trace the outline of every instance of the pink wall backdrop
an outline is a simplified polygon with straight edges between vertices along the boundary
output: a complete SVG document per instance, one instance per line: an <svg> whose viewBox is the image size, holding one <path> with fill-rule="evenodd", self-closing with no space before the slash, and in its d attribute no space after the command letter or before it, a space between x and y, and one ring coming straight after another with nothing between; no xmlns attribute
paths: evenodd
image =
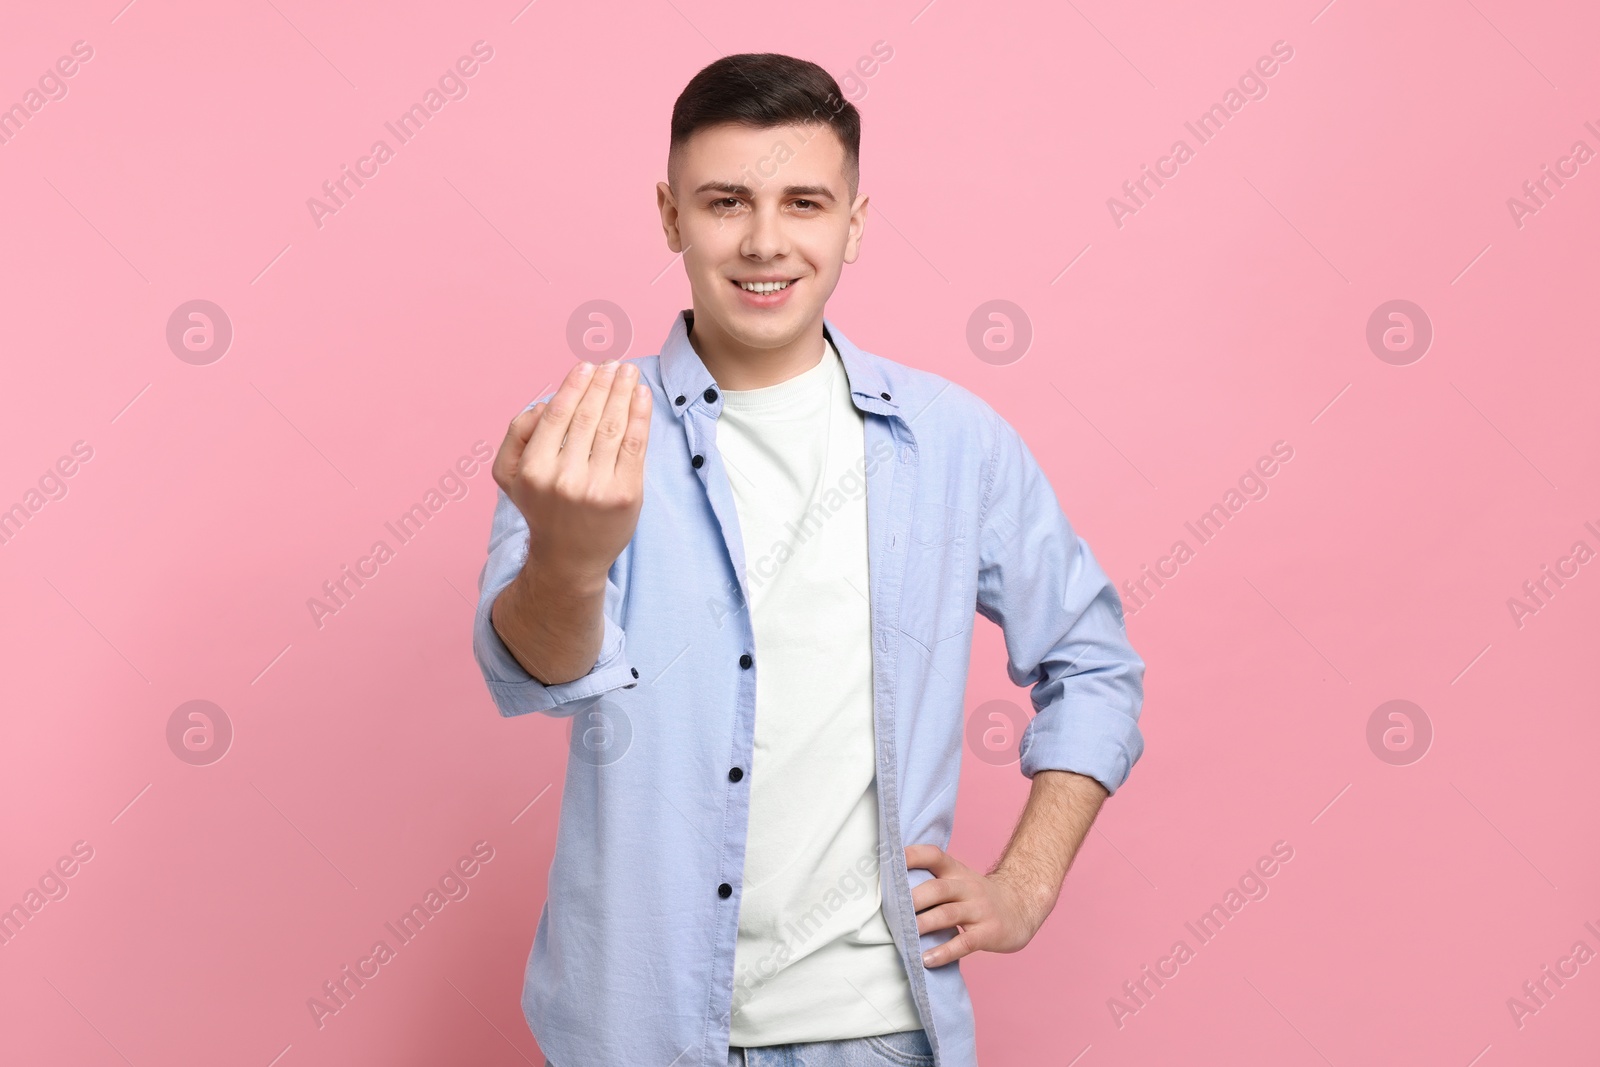
<svg viewBox="0 0 1600 1067"><path fill-rule="evenodd" d="M25 909L0 948L1 1059L8 1064L542 1064L517 1002L554 842L567 721L497 716L470 655L469 628L495 487L484 464L512 416L569 365L568 321L589 301L613 301L633 331L627 355L652 354L690 295L654 209L672 101L696 69L727 52L785 51L829 68L864 114L865 247L827 311L863 348L943 374L991 400L1039 454L1069 516L1125 591L1131 639L1148 664L1144 757L1092 830L1048 924L1024 952L965 960L986 1064L1571 1065L1600 1056L1600 872L1594 669L1600 606L1600 462L1594 310L1600 183L1600 90L1592 4L1468 0L982 5L954 0L785 6L670 0L366 4L100 1L8 7L0 51L1 188L6 209L0 300L0 507L21 507L1 544L0 905ZM1001 850L1028 790L1001 730L963 762L955 855L984 868ZM1027 701L1006 679L999 630L980 621L967 705ZM465 889L409 944L386 929L465 859ZM381 939L395 955L358 994L320 1017L309 1005ZM337 610L322 588L382 540L393 555ZM424 127L404 142L386 129L465 57ZM347 166L369 177L336 207L322 192ZM388 526L421 503L429 521L404 542ZM1208 939L1195 928L1215 904L1229 917Z"/></svg>

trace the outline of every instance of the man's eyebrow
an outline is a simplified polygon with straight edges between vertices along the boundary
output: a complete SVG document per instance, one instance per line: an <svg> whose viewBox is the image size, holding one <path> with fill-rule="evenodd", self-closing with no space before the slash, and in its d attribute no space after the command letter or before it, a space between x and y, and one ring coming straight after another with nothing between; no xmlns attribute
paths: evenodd
<svg viewBox="0 0 1600 1067"><path fill-rule="evenodd" d="M694 189L696 195L708 191L715 191L750 197L751 189L743 184L720 181L709 181ZM789 185L784 188L783 195L822 198L836 202L834 194L825 186L805 185Z"/></svg>

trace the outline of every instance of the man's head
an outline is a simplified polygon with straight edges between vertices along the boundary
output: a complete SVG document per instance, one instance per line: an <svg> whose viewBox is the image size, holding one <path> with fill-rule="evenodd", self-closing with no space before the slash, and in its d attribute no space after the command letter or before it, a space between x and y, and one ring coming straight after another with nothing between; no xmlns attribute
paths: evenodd
<svg viewBox="0 0 1600 1067"><path fill-rule="evenodd" d="M809 331L820 331L821 314L845 263L856 261L865 218L866 197L858 198L860 115L825 70L813 63L777 54L742 54L721 58L699 71L680 95L672 113L667 182L658 184L658 202L669 249L682 253L696 308L695 333L750 350L788 346ZM737 283L777 279L791 283L783 291L765 295L748 293Z"/></svg>

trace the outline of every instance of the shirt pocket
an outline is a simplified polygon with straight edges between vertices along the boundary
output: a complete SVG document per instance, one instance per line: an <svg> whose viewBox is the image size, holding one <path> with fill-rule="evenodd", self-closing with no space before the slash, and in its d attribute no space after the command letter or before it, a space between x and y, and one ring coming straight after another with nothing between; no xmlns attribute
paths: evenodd
<svg viewBox="0 0 1600 1067"><path fill-rule="evenodd" d="M961 636L969 629L975 608L976 563L968 559L967 547L972 538L967 528L972 514L966 509L940 502L927 502L913 506L900 626L907 635L931 652L941 642Z"/></svg>
<svg viewBox="0 0 1600 1067"><path fill-rule="evenodd" d="M938 502L916 504L913 509L911 539L914 544L936 547L965 540L965 524L968 514L965 509Z"/></svg>

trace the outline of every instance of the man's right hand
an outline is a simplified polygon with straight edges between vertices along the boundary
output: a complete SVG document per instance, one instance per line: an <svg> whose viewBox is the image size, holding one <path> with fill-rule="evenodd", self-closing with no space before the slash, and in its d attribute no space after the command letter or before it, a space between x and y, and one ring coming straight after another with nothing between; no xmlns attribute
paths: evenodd
<svg viewBox="0 0 1600 1067"><path fill-rule="evenodd" d="M640 384L637 367L630 363L593 364L581 359L569 372L550 401L524 411L513 419L492 467L493 478L523 514L529 529L529 562L572 592L602 592L611 566L633 536L642 505L644 469L652 407L650 388Z"/></svg>

